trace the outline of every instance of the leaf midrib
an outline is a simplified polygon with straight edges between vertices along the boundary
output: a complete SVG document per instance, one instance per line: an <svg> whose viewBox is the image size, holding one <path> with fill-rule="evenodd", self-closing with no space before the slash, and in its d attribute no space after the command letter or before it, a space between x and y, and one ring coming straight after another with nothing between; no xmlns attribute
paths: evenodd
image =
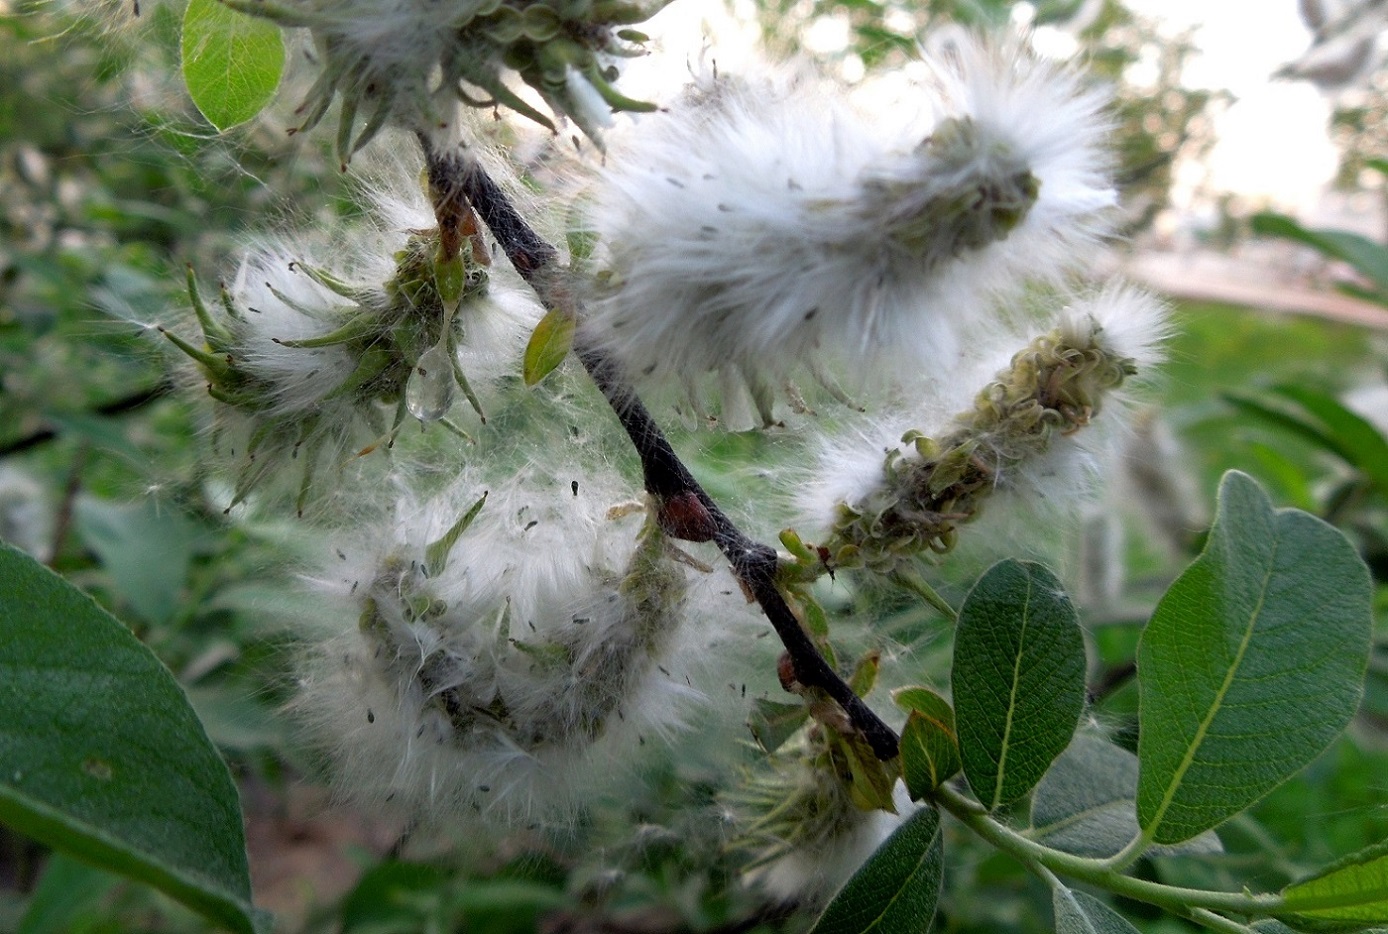
<svg viewBox="0 0 1388 934"><path fill-rule="evenodd" d="M1026 573L1026 596L1023 602L1021 615L1022 623L1019 633L1017 650L1014 657L1013 669L997 771L992 801L988 810L994 810L999 806L1005 781L1007 762L1014 717L1017 706L1017 695L1020 678L1020 669L1024 653L1028 630L1031 620L1029 611L1033 587L1032 576Z"/></svg>
<svg viewBox="0 0 1388 934"><path fill-rule="evenodd" d="M1199 725L1192 741L1188 746L1185 754L1173 774L1152 821L1144 830L1149 839L1154 838L1179 790L1185 774L1194 763L1197 754L1213 722L1223 708L1223 701L1231 688L1248 650L1260 615L1265 602L1280 546L1280 535L1274 534L1272 541L1272 551L1261 582L1256 603L1251 612L1233 662L1229 667L1208 712Z"/></svg>
<svg viewBox="0 0 1388 934"><path fill-rule="evenodd" d="M921 855L896 891L884 905L881 911L863 930L863 934L872 931L878 927L891 910L895 903L901 899L907 888L908 884L919 872L932 855L932 851L941 833L941 826L937 823L934 831L921 851Z"/></svg>

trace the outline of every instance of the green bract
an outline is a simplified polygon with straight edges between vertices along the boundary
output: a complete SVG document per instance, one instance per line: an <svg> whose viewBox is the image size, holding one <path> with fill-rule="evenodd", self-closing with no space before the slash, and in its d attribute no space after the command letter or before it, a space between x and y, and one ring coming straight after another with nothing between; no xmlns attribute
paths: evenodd
<svg viewBox="0 0 1388 934"><path fill-rule="evenodd" d="M463 324L455 309L486 295L488 279L484 256L474 256L474 241L464 237L459 255L443 260L437 232L413 235L396 257L395 276L379 287L348 284L325 270L297 262L292 267L344 302L331 308L310 307L266 282L272 297L303 318L321 322L321 334L284 340L267 330L275 326L260 309L245 308L223 287L220 315L203 302L191 269L188 276L189 295L205 339L201 347L166 329L164 335L199 366L210 396L250 421L250 435L237 456L241 459L231 506L239 503L284 454L304 462L297 506L302 513L321 452L326 448L344 447L358 422L365 425L373 439L366 449L393 442L407 414L460 432L445 416L459 387L480 416L481 408L456 360ZM351 362L340 380L323 393L290 397L282 375L286 365L267 367L257 360L256 344L263 348L267 338L287 355L304 352L304 370L311 374L316 364L311 355L328 348L344 352ZM394 421L387 425L380 403L395 407Z"/></svg>

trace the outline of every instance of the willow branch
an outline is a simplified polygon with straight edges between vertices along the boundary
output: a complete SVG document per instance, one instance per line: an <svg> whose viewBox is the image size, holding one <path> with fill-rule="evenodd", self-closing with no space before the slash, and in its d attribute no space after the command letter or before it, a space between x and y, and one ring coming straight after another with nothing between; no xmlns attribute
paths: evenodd
<svg viewBox="0 0 1388 934"><path fill-rule="evenodd" d="M637 452L643 468L645 488L662 507L677 503L684 518L674 533L693 540L712 540L731 564L734 574L760 605L790 657L797 682L821 690L840 705L882 761L897 756L898 737L861 699L826 661L785 600L775 583L778 561L776 550L743 534L694 479L635 392L616 361L585 338L580 327L574 353L610 405ZM477 164L456 153L440 153L422 138L430 184L437 198L448 198L460 191L486 225L510 261L549 309L557 308L577 318L579 309L558 251L531 228L493 179Z"/></svg>

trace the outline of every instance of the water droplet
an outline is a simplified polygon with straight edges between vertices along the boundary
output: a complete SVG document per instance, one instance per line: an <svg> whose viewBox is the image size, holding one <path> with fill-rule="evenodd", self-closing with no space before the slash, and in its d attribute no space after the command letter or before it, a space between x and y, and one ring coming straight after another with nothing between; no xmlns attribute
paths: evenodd
<svg viewBox="0 0 1388 934"><path fill-rule="evenodd" d="M443 417L452 406L456 386L445 338L422 355L411 374L406 387L405 399L407 409L411 415L422 422L433 422Z"/></svg>

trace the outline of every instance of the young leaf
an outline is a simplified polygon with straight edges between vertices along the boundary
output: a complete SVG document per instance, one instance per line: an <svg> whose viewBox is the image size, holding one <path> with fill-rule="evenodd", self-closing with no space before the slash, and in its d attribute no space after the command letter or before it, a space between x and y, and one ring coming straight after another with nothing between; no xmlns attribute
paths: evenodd
<svg viewBox="0 0 1388 934"><path fill-rule="evenodd" d="M893 814L898 813L894 799L894 790L899 774L895 760L884 762L878 758L870 744L860 733L842 733L826 728L826 735L834 750L835 758L847 772L849 799L856 808L863 811L882 810Z"/></svg>
<svg viewBox="0 0 1388 934"><path fill-rule="evenodd" d="M836 895L812 928L810 934L922 934L929 928L934 915L940 889L943 859L939 815L934 806L924 806L909 817L873 854Z"/></svg>
<svg viewBox="0 0 1388 934"><path fill-rule="evenodd" d="M1056 934L1139 934L1137 929L1118 913L1098 899L1086 893L1074 891L1059 885L1053 892L1053 906Z"/></svg>
<svg viewBox="0 0 1388 934"><path fill-rule="evenodd" d="M877 681L880 667L881 653L875 649L863 655L848 680L849 686L858 697L864 697L871 692Z"/></svg>
<svg viewBox="0 0 1388 934"><path fill-rule="evenodd" d="M1058 757L1033 792L1031 818L1033 839L1050 847L1081 856L1104 859L1117 853L1140 832L1134 811L1139 769L1136 755L1095 735L1077 734L1067 749ZM1222 845L1213 831L1208 831L1177 847L1155 847L1149 852L1158 855L1221 853Z"/></svg>
<svg viewBox="0 0 1388 934"><path fill-rule="evenodd" d="M523 356L523 378L526 386L534 386L562 363L572 347L576 326L575 319L558 309L552 309L544 316L532 333Z"/></svg>
<svg viewBox="0 0 1388 934"><path fill-rule="evenodd" d="M1247 808L1315 757L1343 728L1358 706L1368 654L1371 623L1369 574L1352 545L1333 527L1296 509L1275 511L1259 486L1245 474L1230 471L1221 483L1217 515L1204 550L1163 596L1143 634L1138 651L1140 722L1138 820L1149 840L1173 844L1190 838Z"/></svg>
<svg viewBox="0 0 1388 934"><path fill-rule="evenodd" d="M184 13L181 46L183 76L194 104L216 129L223 131L253 118L269 101L278 86L284 65L285 51L280 28L269 21L234 11L218 0L189 0Z"/></svg>
<svg viewBox="0 0 1388 934"><path fill-rule="evenodd" d="M1388 923L1388 840L1354 853L1311 878L1288 886L1282 893L1285 901L1286 916L1294 916L1290 922L1297 927L1297 921L1334 922L1340 925L1363 925Z"/></svg>
<svg viewBox="0 0 1388 934"><path fill-rule="evenodd" d="M954 650L953 697L964 772L980 801L991 810L1026 795L1070 741L1083 708L1085 662L1083 641L1075 611L1055 575L1039 564L1007 560L994 565L977 581L960 611Z"/></svg>
<svg viewBox="0 0 1388 934"><path fill-rule="evenodd" d="M445 570L452 550L459 538L470 526L485 505L489 491L484 491L478 500L437 540L428 544L425 551L426 565L429 577L436 577Z"/></svg>
<svg viewBox="0 0 1388 934"><path fill-rule="evenodd" d="M82 593L20 551L0 543L0 703L0 821L45 844L105 868L151 884L223 926L239 932L263 931L268 925L253 909L238 795L228 772L172 676L128 630Z"/></svg>
<svg viewBox="0 0 1388 934"><path fill-rule="evenodd" d="M927 688L913 687L893 691L893 700L910 713L902 731L900 749L903 779L913 800L918 800L937 788L962 768L952 708L944 698Z"/></svg>
<svg viewBox="0 0 1388 934"><path fill-rule="evenodd" d="M759 699L754 701L748 725L756 742L767 753L775 752L808 720L808 709L803 702L784 703L767 699Z"/></svg>

